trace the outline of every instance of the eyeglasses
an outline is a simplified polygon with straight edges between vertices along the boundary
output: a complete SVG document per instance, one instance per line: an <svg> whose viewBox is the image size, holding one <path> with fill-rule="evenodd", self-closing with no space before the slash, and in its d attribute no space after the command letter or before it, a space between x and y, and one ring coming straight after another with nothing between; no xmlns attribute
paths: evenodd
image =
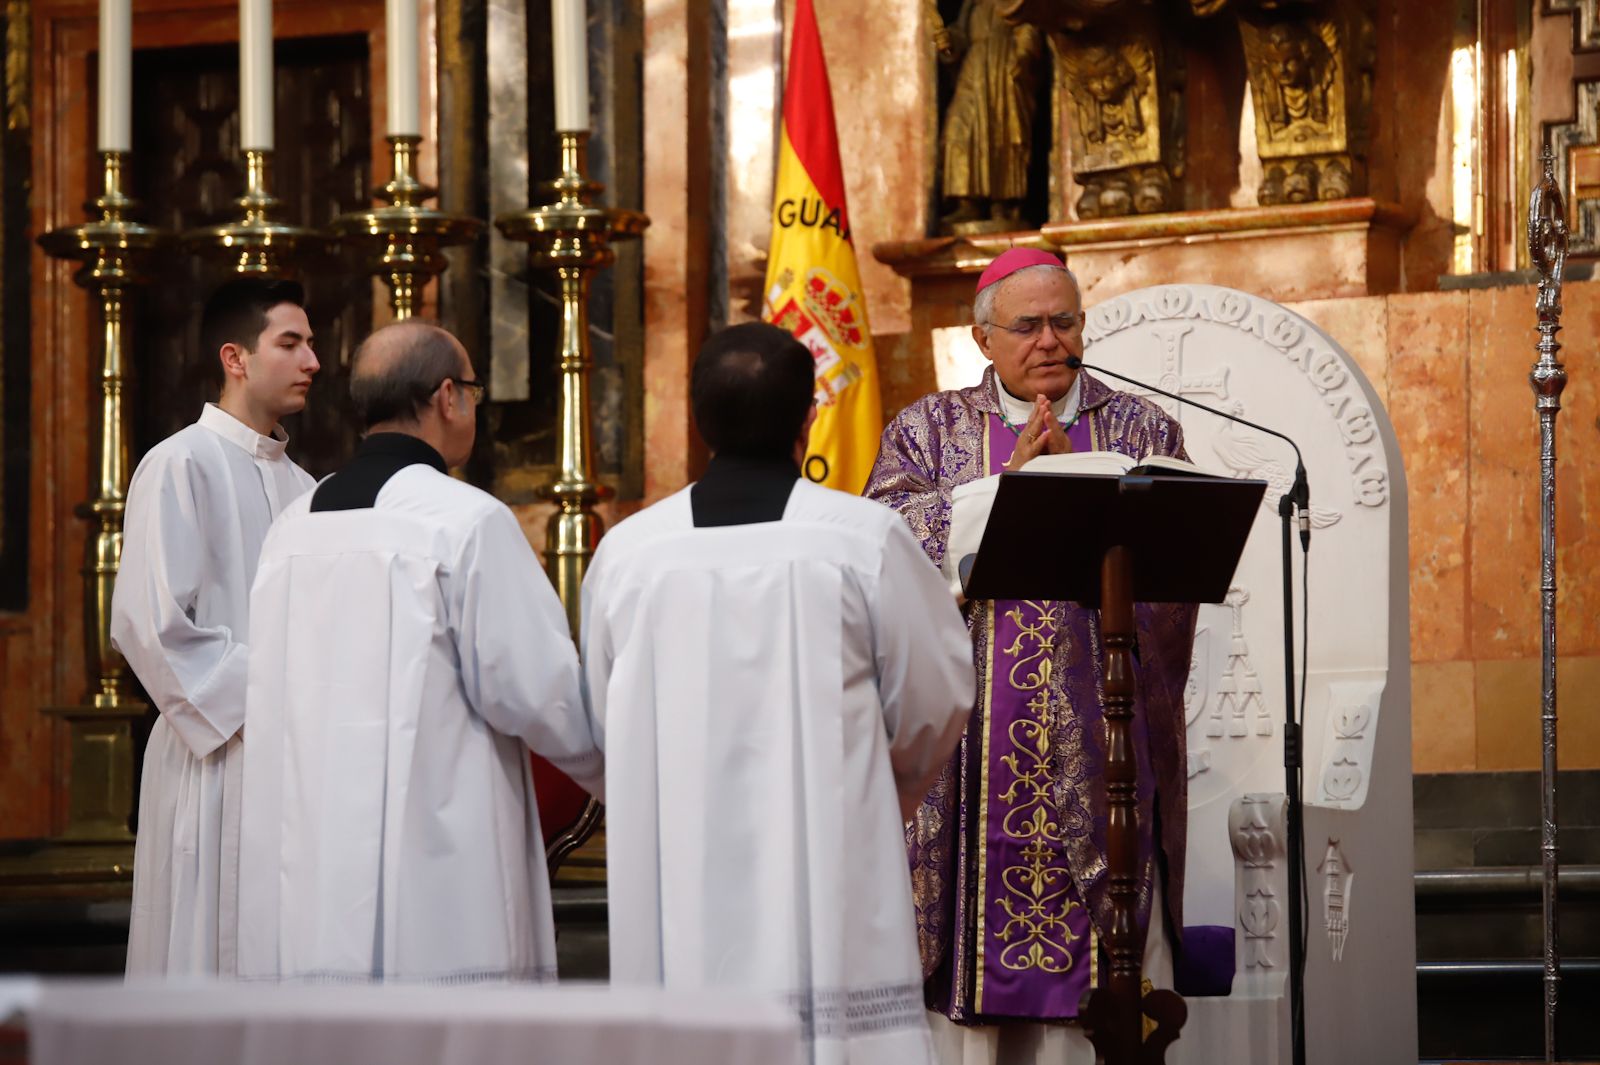
<svg viewBox="0 0 1600 1065"><path fill-rule="evenodd" d="M1013 325L1005 325L995 322L983 323L987 326L1001 330L1023 339L1033 340L1039 337L1047 324L1059 340L1072 340L1081 334L1087 316L1082 311L1055 315L1048 318L1024 317L1017 319Z"/></svg>
<svg viewBox="0 0 1600 1065"><path fill-rule="evenodd" d="M458 377L445 378L460 387L473 391L475 402L482 403L487 399L488 387L486 383L480 380L471 380Z"/></svg>

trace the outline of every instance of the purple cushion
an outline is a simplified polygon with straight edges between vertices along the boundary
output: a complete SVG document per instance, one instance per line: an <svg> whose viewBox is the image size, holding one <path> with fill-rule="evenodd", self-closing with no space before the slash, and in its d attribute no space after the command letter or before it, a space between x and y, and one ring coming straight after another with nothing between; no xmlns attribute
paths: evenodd
<svg viewBox="0 0 1600 1065"><path fill-rule="evenodd" d="M1182 944L1175 961L1175 991L1186 997L1225 997L1230 993L1235 971L1235 936L1233 927L1204 925L1184 927Z"/></svg>

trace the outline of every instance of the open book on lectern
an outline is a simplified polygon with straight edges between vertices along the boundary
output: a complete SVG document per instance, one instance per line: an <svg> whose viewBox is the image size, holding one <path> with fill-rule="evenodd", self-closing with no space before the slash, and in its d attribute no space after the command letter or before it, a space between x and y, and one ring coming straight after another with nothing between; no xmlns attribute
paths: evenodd
<svg viewBox="0 0 1600 1065"><path fill-rule="evenodd" d="M953 491L950 529L942 571L957 599L963 599L964 575L961 569L962 560L974 557L979 550L1002 475L996 474L957 486ZM1188 462L1166 456L1154 455L1137 460L1117 452L1092 451L1040 455L1024 465L1021 472L1112 476L1117 477L1129 475L1224 477Z"/></svg>

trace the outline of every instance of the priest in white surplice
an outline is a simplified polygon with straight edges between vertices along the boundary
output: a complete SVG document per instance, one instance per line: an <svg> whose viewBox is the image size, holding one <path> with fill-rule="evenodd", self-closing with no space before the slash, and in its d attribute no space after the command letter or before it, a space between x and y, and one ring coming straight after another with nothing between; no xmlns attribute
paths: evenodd
<svg viewBox="0 0 1600 1065"><path fill-rule="evenodd" d="M564 611L510 510L492 496L446 474L470 456L482 386L457 339L436 326L412 320L383 327L364 342L354 357L350 398L368 433L352 461L287 510L266 538L254 592L241 836L239 974L242 980L497 982L554 978L555 951L549 886L530 774L530 747L583 785L597 788L602 764L583 708L576 653Z"/></svg>
<svg viewBox="0 0 1600 1065"><path fill-rule="evenodd" d="M275 515L314 483L286 454L281 418L302 409L312 377L319 368L299 284L239 278L217 289L202 313L201 343L221 364L224 380L219 403L206 405L198 421L149 450L132 477L127 501L122 556L112 604L111 636L160 713L146 746L139 805L127 968L130 977L233 972L239 777L245 698L249 593L261 544Z"/></svg>
<svg viewBox="0 0 1600 1065"><path fill-rule="evenodd" d="M903 820L957 742L972 705L975 678L965 626L941 580L894 511L802 480L798 466L814 411L813 359L805 347L777 327L754 322L713 335L697 358L690 387L696 423L714 455L701 481L622 523L602 541L585 582L582 621L586 687L595 731L607 755L607 851L612 981L686 987L722 986L771 992L799 1009L813 1063L923 1065L931 1060L909 878L903 859Z"/></svg>

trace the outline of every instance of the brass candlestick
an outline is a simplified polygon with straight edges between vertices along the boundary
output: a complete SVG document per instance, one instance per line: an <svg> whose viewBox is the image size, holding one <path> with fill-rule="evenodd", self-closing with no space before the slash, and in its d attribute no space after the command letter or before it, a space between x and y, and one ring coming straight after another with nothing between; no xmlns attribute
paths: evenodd
<svg viewBox="0 0 1600 1065"><path fill-rule="evenodd" d="M575 635L579 630L579 595L583 574L601 532L601 524L592 507L610 492L595 481L588 379L591 367L587 300L592 273L615 262L612 241L640 236L650 221L642 213L601 206L594 202L604 187L586 179L588 131L562 131L561 137L561 177L543 188L557 198L551 204L501 216L494 222L506 237L529 244L531 265L553 270L561 282L562 318L560 347L562 387L559 476L542 494L561 504L547 531L547 563Z"/></svg>
<svg viewBox="0 0 1600 1065"><path fill-rule="evenodd" d="M131 694L125 661L110 642L111 599L120 562L128 472L128 447L122 399L124 374L124 290L148 280L143 271L151 252L164 242L167 234L127 218L135 204L122 190L124 152L103 152L103 193L85 208L99 220L54 230L40 237L41 246L54 257L82 262L74 280L99 299L102 330L100 444L96 460L96 497L77 509L91 524L85 559L85 630L91 693L84 705L45 709L68 723L71 733L71 772L67 827L60 838L76 842L127 843L133 838L127 826L132 812L134 756L132 726L149 708Z"/></svg>
<svg viewBox="0 0 1600 1065"><path fill-rule="evenodd" d="M437 194L437 190L420 182L415 175L415 157L420 138L414 135L388 136L392 152L392 175L389 183L374 192L389 205L346 214L335 219L330 227L335 239L364 251L368 269L382 277L390 291L391 312L397 321L415 316L425 285L448 266L440 249L472 241L481 229L480 220L448 214L422 205Z"/></svg>
<svg viewBox="0 0 1600 1065"><path fill-rule="evenodd" d="M528 243L531 265L553 270L560 281L562 306L560 365L562 384L559 477L541 493L560 505L546 529L546 565L566 610L574 637L580 632L580 595L583 576L603 528L594 506L610 492L596 481L592 439L592 414L588 386L591 366L587 301L592 274L616 261L612 241L638 237L650 222L641 212L605 207L597 202L603 186L587 179L587 131L560 131L561 175L541 188L554 202L496 218L495 224L507 238ZM594 831L599 822L599 807L592 799L577 825L549 847L551 869Z"/></svg>
<svg viewBox="0 0 1600 1065"><path fill-rule="evenodd" d="M274 277L289 276L296 272L292 259L295 251L316 242L318 238L315 231L273 220L279 201L270 194L271 150L245 149L246 186L244 195L237 202L243 215L239 220L190 231L183 235L184 244L198 251L218 252L229 258L235 273Z"/></svg>

